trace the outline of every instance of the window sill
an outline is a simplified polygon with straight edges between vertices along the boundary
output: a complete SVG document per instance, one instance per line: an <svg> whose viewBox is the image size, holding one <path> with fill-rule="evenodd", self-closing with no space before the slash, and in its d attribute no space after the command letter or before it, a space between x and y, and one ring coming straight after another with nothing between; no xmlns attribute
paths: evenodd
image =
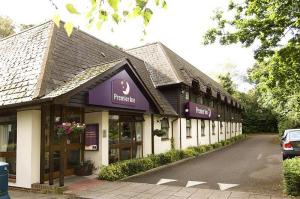
<svg viewBox="0 0 300 199"><path fill-rule="evenodd" d="M201 134L201 137L205 137L205 134Z"/></svg>
<svg viewBox="0 0 300 199"><path fill-rule="evenodd" d="M193 137L191 136L186 136L186 139L191 139Z"/></svg>
<svg viewBox="0 0 300 199"><path fill-rule="evenodd" d="M171 139L167 138L161 138L161 141L169 141Z"/></svg>

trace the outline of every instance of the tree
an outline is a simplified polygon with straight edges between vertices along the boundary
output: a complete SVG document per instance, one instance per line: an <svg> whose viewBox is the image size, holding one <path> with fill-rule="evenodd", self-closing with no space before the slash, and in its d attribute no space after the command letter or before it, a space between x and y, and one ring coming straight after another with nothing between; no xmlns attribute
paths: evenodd
<svg viewBox="0 0 300 199"><path fill-rule="evenodd" d="M21 31L25 30L34 26L34 24L20 24L20 29Z"/></svg>
<svg viewBox="0 0 300 199"><path fill-rule="evenodd" d="M279 125L280 129L296 127L300 122L300 80L299 76L300 72L300 1L288 0L284 1L280 0L260 0L256 1L250 0L244 0L242 3L230 2L228 8L228 13L220 10L216 11L214 18L216 25L207 31L204 37L204 43L207 44L218 42L224 45L239 43L246 47L253 45L257 46L255 52L256 64L249 72L249 77L256 85L256 92L259 104L263 107L275 111L278 115Z"/></svg>
<svg viewBox="0 0 300 199"><path fill-rule="evenodd" d="M255 59L262 59L275 53L276 49L281 48L283 44L290 43L299 43L300 39L300 1L290 0L283 1L281 0L260 0L256 1L250 0L244 0L243 2L238 3L231 1L228 6L228 11L225 16L225 12L221 10L217 10L213 18L217 25L209 29L204 36L204 43L207 44L213 43L217 41L224 45L236 43L240 43L246 47L250 47L255 41L258 46L255 52Z"/></svg>
<svg viewBox="0 0 300 199"><path fill-rule="evenodd" d="M8 17L4 17L0 16L0 39L8 36L15 33L15 26L13 25L13 21L9 18Z"/></svg>
<svg viewBox="0 0 300 199"><path fill-rule="evenodd" d="M229 72L224 75L220 75L218 76L220 83L225 90L230 94L231 94L231 95L235 93L236 89L236 85L233 82L231 78L231 74Z"/></svg>
<svg viewBox="0 0 300 199"><path fill-rule="evenodd" d="M75 6L75 2L66 4L66 8L69 13L73 15L84 15L88 23L88 27L96 26L99 30L105 22L111 22L117 24L125 22L130 19L138 17L143 20L144 26L147 26L151 20L153 13L153 8L156 7L167 8L167 4L166 0L88 0L84 1L89 5L81 11ZM72 34L73 26L73 22L66 22L64 27L68 35ZM56 15L54 18L54 22L59 26L60 16ZM57 9L58 9L57 5L52 1L54 0L49 0L53 5Z"/></svg>

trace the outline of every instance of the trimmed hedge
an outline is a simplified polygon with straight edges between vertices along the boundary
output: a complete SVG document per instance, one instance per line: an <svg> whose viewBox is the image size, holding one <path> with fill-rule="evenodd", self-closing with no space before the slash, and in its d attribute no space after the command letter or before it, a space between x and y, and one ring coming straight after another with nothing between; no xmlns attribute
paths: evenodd
<svg viewBox="0 0 300 199"><path fill-rule="evenodd" d="M119 180L129 176L155 168L164 165L180 160L191 157L195 157L203 153L208 152L221 147L234 143L234 142L245 138L246 136L243 134L227 140L217 143L210 145L203 145L195 147L190 147L184 150L172 150L165 153L154 155L150 155L144 158L134 159L122 161L105 166L100 169L99 179L111 181Z"/></svg>
<svg viewBox="0 0 300 199"><path fill-rule="evenodd" d="M283 166L284 182L284 187L285 191L288 195L295 196L300 196L300 158L294 158L292 159L288 159L283 162Z"/></svg>

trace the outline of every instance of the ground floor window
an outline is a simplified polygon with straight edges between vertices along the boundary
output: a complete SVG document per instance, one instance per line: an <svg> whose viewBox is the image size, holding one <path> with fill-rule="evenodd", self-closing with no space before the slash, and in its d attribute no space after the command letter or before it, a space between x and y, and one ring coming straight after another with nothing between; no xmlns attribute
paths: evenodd
<svg viewBox="0 0 300 199"><path fill-rule="evenodd" d="M16 178L16 157L17 137L17 125L16 116L14 113L13 115L5 116L0 116L0 162L5 162L9 164L9 178L14 179Z"/></svg>
<svg viewBox="0 0 300 199"><path fill-rule="evenodd" d="M142 157L143 150L142 149L143 120L143 116L127 115L110 115L109 118L109 163L113 163L118 161Z"/></svg>
<svg viewBox="0 0 300 199"><path fill-rule="evenodd" d="M186 136L187 138L191 138L192 137L191 130L191 121L192 120L188 119L186 121Z"/></svg>
<svg viewBox="0 0 300 199"><path fill-rule="evenodd" d="M220 127L220 134L223 134L223 122L220 121L219 123Z"/></svg>
<svg viewBox="0 0 300 199"><path fill-rule="evenodd" d="M161 121L161 130L163 134L161 137L164 139L168 139L169 137L169 122L168 118L163 118Z"/></svg>
<svg viewBox="0 0 300 199"><path fill-rule="evenodd" d="M212 121L212 135L215 135L215 121Z"/></svg>
<svg viewBox="0 0 300 199"><path fill-rule="evenodd" d="M205 136L205 121L203 120L201 120L201 136Z"/></svg>

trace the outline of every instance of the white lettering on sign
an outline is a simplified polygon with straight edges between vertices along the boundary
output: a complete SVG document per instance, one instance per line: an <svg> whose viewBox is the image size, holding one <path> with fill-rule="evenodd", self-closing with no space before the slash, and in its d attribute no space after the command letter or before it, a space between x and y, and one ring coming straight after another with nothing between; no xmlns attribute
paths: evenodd
<svg viewBox="0 0 300 199"><path fill-rule="evenodd" d="M136 99L130 96L121 96L115 93L113 95L113 99L116 101L124 102L133 103L134 104L136 100Z"/></svg>
<svg viewBox="0 0 300 199"><path fill-rule="evenodd" d="M207 115L210 117L211 115L211 110L207 109L198 108L196 105L196 114Z"/></svg>

